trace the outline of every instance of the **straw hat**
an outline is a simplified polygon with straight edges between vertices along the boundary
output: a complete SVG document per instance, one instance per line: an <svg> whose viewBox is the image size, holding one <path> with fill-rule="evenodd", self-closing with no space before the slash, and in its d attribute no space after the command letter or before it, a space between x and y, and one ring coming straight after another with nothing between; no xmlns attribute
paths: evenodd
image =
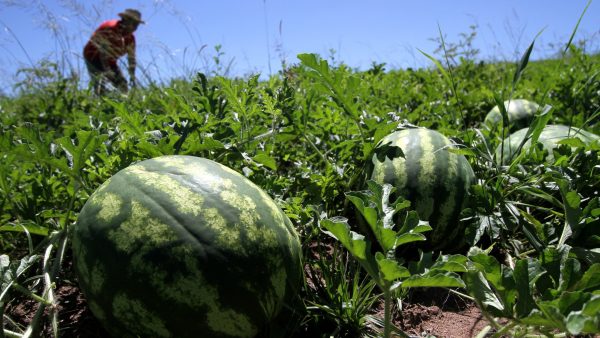
<svg viewBox="0 0 600 338"><path fill-rule="evenodd" d="M118 14L122 19L126 19L131 20L135 22L144 24L145 22L141 19L141 15L140 11L133 9L126 9L125 11Z"/></svg>

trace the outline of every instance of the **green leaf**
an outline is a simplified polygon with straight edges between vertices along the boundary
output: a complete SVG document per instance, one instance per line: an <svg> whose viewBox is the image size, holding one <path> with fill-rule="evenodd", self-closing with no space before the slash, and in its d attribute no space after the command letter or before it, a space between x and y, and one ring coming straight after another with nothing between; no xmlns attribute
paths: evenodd
<svg viewBox="0 0 600 338"><path fill-rule="evenodd" d="M448 152L453 153L459 155L463 155L469 157L475 157L479 155L472 149L468 148L445 148Z"/></svg>
<svg viewBox="0 0 600 338"><path fill-rule="evenodd" d="M262 151L261 151L251 159L255 160L254 161L263 165L274 171L277 170L277 163L275 159L266 153Z"/></svg>
<svg viewBox="0 0 600 338"><path fill-rule="evenodd" d="M591 299L586 302L582 310L582 313L589 316L597 316L600 312L600 295L593 295Z"/></svg>
<svg viewBox="0 0 600 338"><path fill-rule="evenodd" d="M530 274L529 261L526 259L520 259L515 263L515 267L513 272L513 276L518 294L516 306L516 313L518 317L522 317L526 316L536 307L535 302L532 296L531 288L533 284L530 278Z"/></svg>
<svg viewBox="0 0 600 338"><path fill-rule="evenodd" d="M576 137L571 137L573 138L568 138L562 139L557 142L557 144L562 145L568 145L568 146L576 148L581 147L585 147L586 144L580 139Z"/></svg>
<svg viewBox="0 0 600 338"><path fill-rule="evenodd" d="M563 53L567 53L566 52L569 48L575 36L581 21L582 21L584 15L588 9L592 2L592 0L589 0L586 6L582 12L577 22L563 51Z"/></svg>
<svg viewBox="0 0 600 338"><path fill-rule="evenodd" d="M567 330L570 334L577 335L583 332L585 326L587 321L592 319L584 315L579 312L571 312L566 319L566 326Z"/></svg>
<svg viewBox="0 0 600 338"><path fill-rule="evenodd" d="M375 233L378 242L384 252L388 252L395 249L399 245L396 237L396 233L394 230L385 228L379 227Z"/></svg>
<svg viewBox="0 0 600 338"><path fill-rule="evenodd" d="M383 144L378 145L374 150L376 157L378 161L383 163L387 159L392 162L395 158L401 157L399 158L405 158L404 152L400 147L393 145L391 141L390 142Z"/></svg>
<svg viewBox="0 0 600 338"><path fill-rule="evenodd" d="M600 289L600 263L595 263L588 268L582 276L580 281L573 287L577 290L586 291L591 291L595 290Z"/></svg>
<svg viewBox="0 0 600 338"><path fill-rule="evenodd" d="M443 76L447 84L451 86L452 82L452 81L449 74L448 73L439 61L432 56L421 50L417 48L417 50L433 62L437 68Z"/></svg>
<svg viewBox="0 0 600 338"><path fill-rule="evenodd" d="M465 287L465 283L463 281L460 276L455 273L448 271L433 270L429 270L423 274L417 275L413 275L403 281L401 285L403 288L426 287Z"/></svg>
<svg viewBox="0 0 600 338"><path fill-rule="evenodd" d="M580 198L576 191L568 191L568 185L566 180L557 180L563 201L564 210L565 210L566 221L557 246L560 247L564 245L568 239L572 236L573 232L578 230L579 226L579 221L581 217L582 211L580 208Z"/></svg>
<svg viewBox="0 0 600 338"><path fill-rule="evenodd" d="M328 219L324 219L320 221L322 227L324 227L327 231L326 233L338 240L360 263L367 272L375 281L379 281L378 268L374 258L370 251L370 243L365 240L363 236L355 232L351 231L346 219L341 217L335 217Z"/></svg>
<svg viewBox="0 0 600 338"><path fill-rule="evenodd" d="M425 226L425 224L424 223L420 221L418 214L415 210L411 210L407 212L404 222L402 226L398 231L399 234L407 233L413 230L418 227L421 227L421 228L418 229L426 229L424 228L420 226Z"/></svg>
<svg viewBox="0 0 600 338"><path fill-rule="evenodd" d="M527 317L520 319L520 322L529 325L536 326L555 327L557 326L557 322L551 318L550 318L543 312L538 309L534 309Z"/></svg>
<svg viewBox="0 0 600 338"><path fill-rule="evenodd" d="M433 266L431 268L432 270L436 269L438 270L458 272L466 272L467 268L468 258L462 255L444 255L440 256Z"/></svg>
<svg viewBox="0 0 600 338"><path fill-rule="evenodd" d="M513 88L516 88L516 85L521 77L522 74L528 63L530 55L533 49L535 41L535 39L534 39L525 52L522 57L518 65L513 77Z"/></svg>
<svg viewBox="0 0 600 338"><path fill-rule="evenodd" d="M501 313L504 311L504 306L493 291L487 281L483 273L479 271L474 270L470 270L465 273L464 277L464 281L470 294L480 303L487 308L490 307L497 310Z"/></svg>
<svg viewBox="0 0 600 338"><path fill-rule="evenodd" d="M406 267L402 266L395 260L386 258L381 252L377 252L375 256L380 272L384 280L388 282L392 282L402 278L406 278L410 276L410 272Z"/></svg>
<svg viewBox="0 0 600 338"><path fill-rule="evenodd" d="M346 193L346 198L351 201L361 215L362 215L369 225L371 229L376 229L377 225L378 218L377 211L371 204L369 200L370 198L368 194L364 192L359 192L354 191Z"/></svg>
<svg viewBox="0 0 600 338"><path fill-rule="evenodd" d="M71 175L74 177L78 177L81 173L80 172L85 166L85 162L95 153L100 145L107 139L108 135L101 135L96 131L76 131L76 138L64 137L57 140L57 142L65 151L69 160L69 166L72 171Z"/></svg>
<svg viewBox="0 0 600 338"><path fill-rule="evenodd" d="M488 280L497 288L502 288L502 271L500 263L493 257L481 252L477 252L475 253L469 252L469 258L473 265L474 264L476 269L484 273L484 277Z"/></svg>
<svg viewBox="0 0 600 338"><path fill-rule="evenodd" d="M367 180L369 191L354 191L346 193L346 197L352 202L370 226L371 230L384 252L387 252L396 248L399 244L396 231L392 229L395 227L395 213L397 212L398 204L402 204L402 200L398 200L394 202L395 204L390 205L389 200L391 195L395 189L391 184L380 184L372 180ZM408 241L410 239L401 239Z"/></svg>
<svg viewBox="0 0 600 338"><path fill-rule="evenodd" d="M574 285L581 280L582 275L580 262L578 260L571 258L567 258L564 264L561 269L561 274L559 282L559 286L558 290L561 291L571 290Z"/></svg>
<svg viewBox="0 0 600 338"><path fill-rule="evenodd" d="M400 246L409 243L419 241L425 241L426 237L423 235L419 233L406 233L399 235L395 238L395 242L396 246ZM395 232L394 235L396 235Z"/></svg>
<svg viewBox="0 0 600 338"><path fill-rule="evenodd" d="M328 234L336 239L355 257L360 260L367 260L367 242L364 238L364 236L352 231L351 231L346 219L341 217L333 217L335 218L321 220L321 226L328 230Z"/></svg>
<svg viewBox="0 0 600 338"><path fill-rule="evenodd" d="M43 236L48 236L49 232L49 228L35 224L31 223L26 223L28 224L8 225L0 226L0 232L24 232L26 231L32 234Z"/></svg>
<svg viewBox="0 0 600 338"><path fill-rule="evenodd" d="M373 138L373 142L374 144L378 144L381 140L381 139L389 134L394 131L397 127L399 123L397 122L391 122L393 123L388 123L381 125L375 130Z"/></svg>

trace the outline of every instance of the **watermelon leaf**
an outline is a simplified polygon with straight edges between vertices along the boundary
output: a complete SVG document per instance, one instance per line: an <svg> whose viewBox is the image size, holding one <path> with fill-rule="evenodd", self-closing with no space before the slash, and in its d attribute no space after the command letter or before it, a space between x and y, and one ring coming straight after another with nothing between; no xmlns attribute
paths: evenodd
<svg viewBox="0 0 600 338"><path fill-rule="evenodd" d="M491 307L501 313L504 311L504 306L500 300L493 291L490 286L483 273L479 271L469 270L464 276L464 280L468 289L473 297L484 306L484 310Z"/></svg>
<svg viewBox="0 0 600 338"><path fill-rule="evenodd" d="M346 218L340 217L327 218L320 221L322 227L326 229L326 233L339 241L359 262L367 272L376 282L379 281L378 267L373 256L370 251L370 243L366 240L364 236L350 230L349 225Z"/></svg>
<svg viewBox="0 0 600 338"><path fill-rule="evenodd" d="M398 279L410 277L410 271L405 267L400 265L396 260L385 257L381 252L377 252L375 256L380 272L384 281L391 282L398 280Z"/></svg>
<svg viewBox="0 0 600 338"><path fill-rule="evenodd" d="M251 159L255 160L254 161L263 165L274 171L277 170L277 164L275 159L263 151L261 151Z"/></svg>
<svg viewBox="0 0 600 338"><path fill-rule="evenodd" d="M458 274L448 271L430 270L420 275L413 275L408 278L402 282L402 287L406 288L421 287L449 287L447 288L455 287L460 288L465 287L465 284Z"/></svg>

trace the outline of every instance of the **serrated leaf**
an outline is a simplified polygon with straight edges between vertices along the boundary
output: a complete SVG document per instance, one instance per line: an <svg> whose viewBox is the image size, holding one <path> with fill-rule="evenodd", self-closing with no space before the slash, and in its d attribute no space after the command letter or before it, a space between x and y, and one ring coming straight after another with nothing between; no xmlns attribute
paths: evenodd
<svg viewBox="0 0 600 338"><path fill-rule="evenodd" d="M378 161L383 163L387 159L392 162L395 158L405 158L405 155L402 149L399 147L391 144L391 142L387 142L389 143L379 145L374 149L375 155Z"/></svg>

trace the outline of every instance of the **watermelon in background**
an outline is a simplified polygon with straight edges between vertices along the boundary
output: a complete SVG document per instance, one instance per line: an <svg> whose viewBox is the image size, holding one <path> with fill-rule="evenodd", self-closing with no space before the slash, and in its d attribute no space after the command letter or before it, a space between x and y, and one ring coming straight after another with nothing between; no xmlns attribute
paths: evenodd
<svg viewBox="0 0 600 338"><path fill-rule="evenodd" d="M503 101L508 115L509 126L508 131L514 131L523 128L525 128L529 126L539 108L537 103L523 99L515 99L511 100ZM495 105L485 117L484 124L491 129L495 128L499 130L502 128L502 116L499 107Z"/></svg>
<svg viewBox="0 0 600 338"><path fill-rule="evenodd" d="M89 199L80 213L73 235L73 252L80 285L94 314L112 335L120 337L281 337L273 327L291 325L280 316L290 309L303 282L299 239L289 219L266 193L247 179L229 168L210 160L188 156L163 156L138 163L120 171L103 184Z"/></svg>
<svg viewBox="0 0 600 338"><path fill-rule="evenodd" d="M544 149L549 151L545 161L552 162L555 158L552 150L558 146L557 142L566 138L575 137L587 144L595 140L600 139L600 137L594 134L578 128L561 125L546 125L540 135L538 140L542 145ZM523 128L508 136L496 149L496 159L504 164L510 163L517 154L519 147L526 135L528 128ZM527 140L523 145L523 149L528 149L531 145L531 140Z"/></svg>
<svg viewBox="0 0 600 338"><path fill-rule="evenodd" d="M464 227L459 221L459 216L466 202L470 186L475 183L475 177L472 169L466 158L462 155L447 150L453 147L451 141L443 135L436 131L420 128L399 130L382 138L381 145L388 144L399 147L403 151L404 157L396 157L392 160L386 157L382 163L375 155L373 159L374 169L372 175L372 179L380 184L387 183L395 186L398 194L411 201L412 206L419 214L420 220L427 220L434 230L425 234L430 247L434 249L456 248L460 246L461 240L464 235Z"/></svg>

